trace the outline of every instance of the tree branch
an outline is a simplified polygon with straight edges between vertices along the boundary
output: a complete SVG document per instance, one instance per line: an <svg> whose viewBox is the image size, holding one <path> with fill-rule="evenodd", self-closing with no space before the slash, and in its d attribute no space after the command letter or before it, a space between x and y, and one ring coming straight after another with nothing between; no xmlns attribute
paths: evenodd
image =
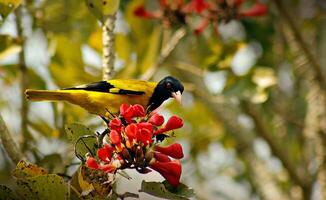
<svg viewBox="0 0 326 200"><path fill-rule="evenodd" d="M14 163L18 163L22 158L23 160L23 156L19 150L16 144L11 136L7 127L1 115L0 116L0 138L2 142L3 146L6 151L8 155Z"/></svg>
<svg viewBox="0 0 326 200"><path fill-rule="evenodd" d="M155 73L158 69L160 65L164 63L164 62L171 53L176 47L177 45L186 34L186 29L182 27L181 27L174 33L167 44L164 45L161 51L161 53L157 61L142 75L140 79L144 80L148 80L152 78Z"/></svg>
<svg viewBox="0 0 326 200"><path fill-rule="evenodd" d="M311 179L307 176L303 176L299 173L294 164L290 159L289 155L288 155L286 150L280 146L272 136L274 136L268 130L268 129L263 121L262 116L260 116L258 112L254 107L255 106L246 101L242 101L241 104L244 111L247 114L253 119L256 129L257 134L265 140L269 145L274 155L279 158L282 163L284 167L287 171L289 175L294 182L301 187L304 192L306 191L310 191L308 196L311 194Z"/></svg>
<svg viewBox="0 0 326 200"><path fill-rule="evenodd" d="M282 0L273 0L274 3L280 14L283 16L284 20L288 25L292 31L297 42L299 46L305 55L305 56L311 65L314 71L314 76L315 78L318 82L320 86L324 91L326 88L326 80L322 67L310 51L308 46L304 40L302 35L300 31L296 25L294 21L283 5L283 4Z"/></svg>
<svg viewBox="0 0 326 200"><path fill-rule="evenodd" d="M22 40L22 49L20 53L19 54L19 58L18 63L20 74L20 84L21 106L21 125L22 145L22 149L24 152L27 148L29 142L33 139L27 129L28 123L28 113L29 107L28 103L25 98L25 91L28 87L29 80L28 79L28 70L26 65L25 56L25 39L23 31L22 22L22 6L21 6L15 10L16 25L17 33L18 37Z"/></svg>
<svg viewBox="0 0 326 200"><path fill-rule="evenodd" d="M103 80L107 80L111 79L114 75L114 71L115 53L115 38L114 31L116 19L116 12L115 14L108 16L104 21L102 25L103 54L102 59L103 76Z"/></svg>

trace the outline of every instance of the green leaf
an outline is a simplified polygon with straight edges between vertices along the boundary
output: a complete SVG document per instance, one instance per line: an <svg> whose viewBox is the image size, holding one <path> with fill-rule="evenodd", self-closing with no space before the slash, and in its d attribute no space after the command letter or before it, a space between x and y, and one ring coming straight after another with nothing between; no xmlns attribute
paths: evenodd
<svg viewBox="0 0 326 200"><path fill-rule="evenodd" d="M85 0L86 4L88 8L95 17L99 20L103 22L107 16L114 14L119 8L120 0L104 0L106 1L100 0Z"/></svg>
<svg viewBox="0 0 326 200"><path fill-rule="evenodd" d="M95 136L93 132L87 127L81 124L76 123L72 123L72 124L67 125L65 129L69 140L74 146L80 137L81 138L83 136ZM85 154L89 152L89 148L92 152L95 152L95 148L97 143L97 139L94 137L90 137L92 138L84 138L83 140L87 146L87 148L82 141L78 142L77 146L76 144L76 149L80 155L84 156Z"/></svg>
<svg viewBox="0 0 326 200"><path fill-rule="evenodd" d="M38 165L43 167L47 169L51 173L56 173L64 171L63 160L60 154L55 153L53 154L47 155L42 158L38 163Z"/></svg>
<svg viewBox="0 0 326 200"><path fill-rule="evenodd" d="M11 190L11 189L4 185L0 185L0 199L11 200L18 200L18 199L14 191Z"/></svg>
<svg viewBox="0 0 326 200"><path fill-rule="evenodd" d="M178 200L186 200L194 196L194 190L189 188L185 185L180 183L180 185L176 188L174 188L167 183L166 181L161 183L162 182L150 182L142 181L141 188L140 192L144 192L146 193L160 198Z"/></svg>
<svg viewBox="0 0 326 200"><path fill-rule="evenodd" d="M0 14L3 19L4 19L15 9L21 4L22 0L0 0Z"/></svg>
<svg viewBox="0 0 326 200"><path fill-rule="evenodd" d="M29 178L19 179L17 180L18 190L21 195L25 197L25 199L45 199L50 200L65 199L69 199L69 195L68 184L64 182L63 178L57 175L53 174L49 174L47 175L43 175Z"/></svg>
<svg viewBox="0 0 326 200"><path fill-rule="evenodd" d="M53 34L64 34L68 36L75 41L86 41L91 33L97 26L96 19L89 17L89 13L83 1L78 1L56 0L47 0L41 2L41 5L37 12L41 13L42 17L35 18L37 26L43 29L46 33Z"/></svg>
<svg viewBox="0 0 326 200"><path fill-rule="evenodd" d="M165 180L164 182L163 180L163 184L164 184L166 189L171 192L180 196L182 196L190 198L195 196L195 194L194 189L190 188L186 185L182 183L179 184L177 188L176 188L171 185Z"/></svg>

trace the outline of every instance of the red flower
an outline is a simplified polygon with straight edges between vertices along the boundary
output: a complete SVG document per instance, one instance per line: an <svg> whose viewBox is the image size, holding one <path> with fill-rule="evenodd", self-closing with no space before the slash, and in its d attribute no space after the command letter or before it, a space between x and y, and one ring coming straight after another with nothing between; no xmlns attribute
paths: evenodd
<svg viewBox="0 0 326 200"><path fill-rule="evenodd" d="M155 113L155 114L151 116L148 122L156 126L161 126L164 122L164 117L162 115Z"/></svg>
<svg viewBox="0 0 326 200"><path fill-rule="evenodd" d="M154 135L157 135L162 133L165 132L176 129L181 128L183 125L183 120L180 118L176 116L172 116L168 121L163 128L161 128L154 132Z"/></svg>
<svg viewBox="0 0 326 200"><path fill-rule="evenodd" d="M122 124L120 119L119 118L115 118L111 120L109 124L109 126L111 130L115 130L119 132L119 133L121 132Z"/></svg>
<svg viewBox="0 0 326 200"><path fill-rule="evenodd" d="M166 147L162 147L158 146L155 147L155 151L157 151L164 154L176 159L180 159L184 157L182 146L178 143L173 143L175 144L172 144Z"/></svg>
<svg viewBox="0 0 326 200"><path fill-rule="evenodd" d="M210 7L208 3L203 0L193 0L187 4L184 8L184 11L187 12L192 12L199 13L199 14L206 10L206 9Z"/></svg>
<svg viewBox="0 0 326 200"><path fill-rule="evenodd" d="M122 116L126 114L125 113L131 106L127 104L122 104L120 107L120 113Z"/></svg>
<svg viewBox="0 0 326 200"><path fill-rule="evenodd" d="M88 157L86 161L86 165L88 168L95 169L99 169L99 164L98 164L96 159L93 157Z"/></svg>
<svg viewBox="0 0 326 200"><path fill-rule="evenodd" d="M181 164L179 160L173 160L175 161L165 162L161 162L157 161L151 164L150 167L154 170L160 173L172 186L176 187L179 185L181 176L182 170Z"/></svg>
<svg viewBox="0 0 326 200"><path fill-rule="evenodd" d="M132 144L133 146L133 141L136 140L136 142L140 142L145 145L145 146L150 144L154 141L152 140L153 132L153 125L147 122L141 122L143 123L135 124L131 124L126 127L125 130L126 136L127 134L128 139Z"/></svg>
<svg viewBox="0 0 326 200"><path fill-rule="evenodd" d="M108 173L114 173L116 169L116 167L111 164L107 164L99 166L99 169Z"/></svg>
<svg viewBox="0 0 326 200"><path fill-rule="evenodd" d="M136 136L138 129L136 124L133 123L129 125L125 128L125 132L128 138L128 140L132 142L132 141L136 139Z"/></svg>
<svg viewBox="0 0 326 200"><path fill-rule="evenodd" d="M145 115L145 109L140 105L136 104L132 106L129 106L125 104L122 104L120 108L120 115L129 123L131 123L133 118L136 117L144 117Z"/></svg>
<svg viewBox="0 0 326 200"><path fill-rule="evenodd" d="M197 35L201 34L209 24L210 20L206 18L204 18L200 23L196 29L194 30L194 34Z"/></svg>
<svg viewBox="0 0 326 200"><path fill-rule="evenodd" d="M154 152L154 157L157 161L162 162L170 162L171 160L168 156L162 153L158 152Z"/></svg>
<svg viewBox="0 0 326 200"><path fill-rule="evenodd" d="M144 117L145 115L145 110L141 105L137 104L136 104L132 106L133 117Z"/></svg>
<svg viewBox="0 0 326 200"><path fill-rule="evenodd" d="M97 154L100 160L102 160L104 162L110 162L110 161L112 157L112 153L114 152L115 148L110 146L111 145L105 144L104 146L97 151Z"/></svg>
<svg viewBox="0 0 326 200"><path fill-rule="evenodd" d="M98 164L95 158L91 157L88 157L86 161L86 166L91 169L98 169L104 171L108 173L114 173L116 169L117 168L112 165L113 164L108 164L102 165Z"/></svg>
<svg viewBox="0 0 326 200"><path fill-rule="evenodd" d="M134 15L136 16L145 18L150 19L158 19L160 18L159 14L147 11L144 6L145 5L141 5L137 7L134 11Z"/></svg>
<svg viewBox="0 0 326 200"><path fill-rule="evenodd" d="M138 131L136 137L137 135L137 141L140 142L146 146L147 145L151 144L153 142L152 138L153 134L153 125L147 122L145 122L137 124Z"/></svg>
<svg viewBox="0 0 326 200"><path fill-rule="evenodd" d="M247 10L240 11L240 15L246 17L261 16L266 15L268 10L266 5L260 2L256 2L256 4L252 6L252 7Z"/></svg>
<svg viewBox="0 0 326 200"><path fill-rule="evenodd" d="M111 130L110 134L109 135L110 140L113 145L119 145L121 142L121 135L115 130Z"/></svg>

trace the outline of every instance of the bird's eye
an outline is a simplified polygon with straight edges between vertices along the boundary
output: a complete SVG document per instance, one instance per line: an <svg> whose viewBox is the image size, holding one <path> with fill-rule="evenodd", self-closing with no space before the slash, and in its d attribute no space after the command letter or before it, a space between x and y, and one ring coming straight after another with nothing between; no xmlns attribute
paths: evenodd
<svg viewBox="0 0 326 200"><path fill-rule="evenodd" d="M166 87L167 89L171 89L171 83L169 81L167 84L166 82Z"/></svg>

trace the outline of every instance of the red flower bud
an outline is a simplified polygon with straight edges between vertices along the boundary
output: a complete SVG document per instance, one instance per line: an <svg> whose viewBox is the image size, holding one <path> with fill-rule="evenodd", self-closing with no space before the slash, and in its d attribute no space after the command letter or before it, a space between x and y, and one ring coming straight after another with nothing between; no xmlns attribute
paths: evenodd
<svg viewBox="0 0 326 200"><path fill-rule="evenodd" d="M157 146L155 147L155 151L157 151L164 154L176 159L180 159L184 157L182 146L178 143L173 143L175 144L172 144L166 147Z"/></svg>
<svg viewBox="0 0 326 200"><path fill-rule="evenodd" d="M102 160L104 162L110 162L110 161L112 157L112 153L114 152L115 148L110 146L111 145L105 144L104 146L97 151L97 154L100 160Z"/></svg>
<svg viewBox="0 0 326 200"><path fill-rule="evenodd" d="M176 116L172 116L168 121L165 126L166 131L177 129L182 127L183 125L183 120L180 118Z"/></svg>
<svg viewBox="0 0 326 200"><path fill-rule="evenodd" d="M131 106L127 104L122 104L120 107L120 114L123 116L127 110L127 108L128 110Z"/></svg>
<svg viewBox="0 0 326 200"><path fill-rule="evenodd" d="M115 130L111 130L110 135L109 133L110 140L113 145L117 145L121 143L121 135Z"/></svg>
<svg viewBox="0 0 326 200"><path fill-rule="evenodd" d="M88 157L86 161L86 165L88 168L95 169L99 169L99 164L98 164L96 159L93 157Z"/></svg>
<svg viewBox="0 0 326 200"><path fill-rule="evenodd" d="M193 0L190 2L184 7L184 11L187 12L192 12L199 13L199 14L203 12L205 10L210 7L208 3L203 0Z"/></svg>
<svg viewBox="0 0 326 200"><path fill-rule="evenodd" d="M145 9L144 5L141 5L137 7L134 11L134 15L138 17L141 17L149 19L157 19L160 17L155 13L150 12Z"/></svg>
<svg viewBox="0 0 326 200"><path fill-rule="evenodd" d="M98 168L101 169L103 171L104 171L108 173L114 173L116 169L117 168L111 165L113 164L104 164L106 165L102 165Z"/></svg>
<svg viewBox="0 0 326 200"><path fill-rule="evenodd" d="M145 115L145 110L142 106L138 104L131 106L125 105L127 104L122 104L120 108L120 115L129 123L133 122L132 121L132 118L137 117L144 117Z"/></svg>
<svg viewBox="0 0 326 200"><path fill-rule="evenodd" d="M162 162L170 162L171 160L168 156L162 153L158 152L154 152L154 157L157 161Z"/></svg>
<svg viewBox="0 0 326 200"><path fill-rule="evenodd" d="M157 161L151 164L150 167L151 168L156 171L160 173L172 186L176 187L179 185L180 181L181 174L182 170L181 164L179 160L173 160L175 161L165 162L159 162Z"/></svg>
<svg viewBox="0 0 326 200"><path fill-rule="evenodd" d="M141 105L137 104L136 104L132 106L133 117L144 117L145 115L145 110Z"/></svg>
<svg viewBox="0 0 326 200"><path fill-rule="evenodd" d="M158 114L155 113L155 114L151 116L148 122L156 126L161 126L164 122L164 117L162 115Z"/></svg>
<svg viewBox="0 0 326 200"><path fill-rule="evenodd" d="M109 124L109 126L111 130L115 130L119 132L121 132L122 124L120 119L119 118L115 118L111 120Z"/></svg>
<svg viewBox="0 0 326 200"><path fill-rule="evenodd" d="M246 17L261 16L266 15L266 14L268 10L266 5L260 2L257 2L257 3L247 10L242 11L241 10L240 15Z"/></svg>

